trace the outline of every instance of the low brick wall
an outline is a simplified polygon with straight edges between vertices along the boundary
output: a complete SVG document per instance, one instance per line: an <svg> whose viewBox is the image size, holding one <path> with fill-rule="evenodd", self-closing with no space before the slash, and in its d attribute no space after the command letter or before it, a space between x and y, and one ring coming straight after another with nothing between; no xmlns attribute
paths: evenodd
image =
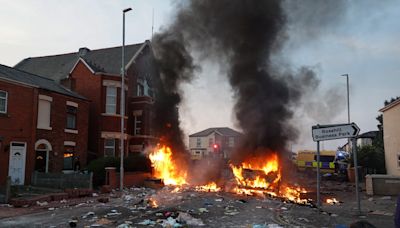
<svg viewBox="0 0 400 228"><path fill-rule="evenodd" d="M10 198L11 190L11 178L9 177L7 177L6 182L4 186L0 186L0 203L8 203Z"/></svg>
<svg viewBox="0 0 400 228"><path fill-rule="evenodd" d="M151 178L151 173L145 172L124 172L124 186L127 187L131 187L135 186L139 187L144 185L145 180ZM106 170L106 185L110 186L112 188L118 188L120 185L120 173L115 171L117 170L114 168L107 167Z"/></svg>
<svg viewBox="0 0 400 228"><path fill-rule="evenodd" d="M396 196L400 194L400 176L383 175L375 174L373 175L366 175L366 193L369 195L389 195Z"/></svg>
<svg viewBox="0 0 400 228"><path fill-rule="evenodd" d="M93 175L92 173L87 174L79 173L72 173L68 174L60 173L48 173L34 172L32 178L32 185L34 186L51 188L62 189L83 188L88 189L93 189L92 183Z"/></svg>

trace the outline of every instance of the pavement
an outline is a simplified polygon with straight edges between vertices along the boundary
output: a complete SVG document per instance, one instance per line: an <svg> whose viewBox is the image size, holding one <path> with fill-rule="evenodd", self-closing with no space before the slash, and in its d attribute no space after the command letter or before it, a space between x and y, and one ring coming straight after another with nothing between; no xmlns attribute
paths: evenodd
<svg viewBox="0 0 400 228"><path fill-rule="evenodd" d="M361 192L361 214L358 213L355 197L354 187L350 184L331 181L324 181L322 188L322 194L323 198L335 197L340 202L333 205L324 203L320 210L314 207L295 204L272 198L238 195L222 192L197 192L189 188L177 192L172 188L167 187L157 190L146 188L135 188L127 189L122 192L113 192L109 194L102 194L89 197L44 203L30 207L15 208L5 204L0 206L0 227L116 227L120 228L137 227L235 227L252 228L275 227L347 227L355 221L365 220L377 227L394 227L394 213L396 205L396 198L388 196L380 196L370 197ZM101 203L97 199L109 198L109 202Z"/></svg>

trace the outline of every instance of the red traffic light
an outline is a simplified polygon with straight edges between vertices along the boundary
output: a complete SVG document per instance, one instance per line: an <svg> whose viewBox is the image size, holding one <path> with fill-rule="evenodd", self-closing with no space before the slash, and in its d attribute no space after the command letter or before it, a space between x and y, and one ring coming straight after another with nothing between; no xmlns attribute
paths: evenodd
<svg viewBox="0 0 400 228"><path fill-rule="evenodd" d="M213 144L213 148L216 149L218 148L218 144Z"/></svg>

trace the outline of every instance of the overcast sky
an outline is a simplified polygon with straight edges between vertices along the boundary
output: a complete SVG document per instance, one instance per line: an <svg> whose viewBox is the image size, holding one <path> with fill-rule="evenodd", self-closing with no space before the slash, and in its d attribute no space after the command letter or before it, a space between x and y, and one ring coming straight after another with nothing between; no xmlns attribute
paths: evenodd
<svg viewBox="0 0 400 228"><path fill-rule="evenodd" d="M375 119L383 105L384 100L400 95L400 1L350 1L339 25L323 34L317 39L307 42L292 42L286 56L294 69L303 65L315 67L321 82L320 91L332 89L343 93L343 102L336 102L328 107L322 113L329 109L328 114L304 121L296 120L301 132L300 140L292 146L296 149L313 149L315 145L311 138L311 125L318 123L347 123L346 94L346 81L342 74L350 74L350 90L351 120L359 125L362 132L376 130L377 121ZM83 47L95 49L122 45L122 9L130 6L134 9L126 15L126 44L138 43L151 38L152 24L152 12L154 8L154 31L157 32L163 26L168 25L174 12L174 5L169 0L119 0L34 0L0 0L0 64L13 66L24 58L74 52ZM197 77L191 85L184 85L185 101L180 109L182 124L186 133L190 134L206 128L226 126L235 128L232 112L233 100L229 85L220 74L217 66L207 62L202 64L203 71ZM345 141L337 140L322 144L324 149L334 149ZM318 97L314 99L326 99L326 97Z"/></svg>

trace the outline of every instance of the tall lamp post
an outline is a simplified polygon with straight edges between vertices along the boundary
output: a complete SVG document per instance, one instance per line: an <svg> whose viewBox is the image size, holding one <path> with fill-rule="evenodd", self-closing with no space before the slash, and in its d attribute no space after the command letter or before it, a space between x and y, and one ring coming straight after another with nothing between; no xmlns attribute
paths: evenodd
<svg viewBox="0 0 400 228"><path fill-rule="evenodd" d="M126 13L132 10L131 8L127 8L123 10L123 18L122 39L122 51L121 72L121 86L120 113L121 117L120 148L120 191L124 190L123 189L124 183L123 184L124 176L124 169L123 167L125 151L124 146L124 141L125 137L124 130L125 105L125 59L124 61L125 55L125 13Z"/></svg>
<svg viewBox="0 0 400 228"><path fill-rule="evenodd" d="M340 76L344 76L346 77L347 87L347 104L348 118L348 122L350 125L350 110L349 95L349 76L348 74L344 74ZM348 138L348 150L350 150L350 138Z"/></svg>

